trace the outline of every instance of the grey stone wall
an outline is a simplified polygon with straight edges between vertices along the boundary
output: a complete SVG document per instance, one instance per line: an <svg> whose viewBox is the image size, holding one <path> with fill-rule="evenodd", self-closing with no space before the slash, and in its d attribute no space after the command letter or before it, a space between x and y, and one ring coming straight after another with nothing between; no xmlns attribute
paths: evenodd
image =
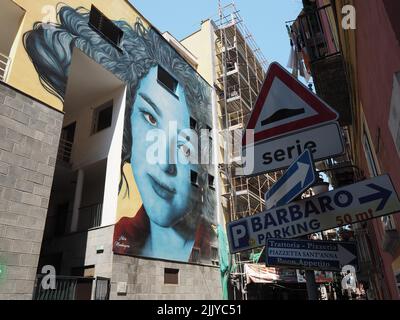
<svg viewBox="0 0 400 320"><path fill-rule="evenodd" d="M114 226L108 226L83 232L75 233L50 240L44 244L42 254L48 254L63 253L61 275L70 275L72 268L95 265L95 277L111 278L111 287L110 300L134 300L138 299L155 300L163 299L178 300L189 299L193 300L216 299L222 299L222 293L219 268L215 267L151 260L113 254L112 249ZM179 285L164 285L164 268L179 269ZM117 294L117 287L119 282L127 284L127 294ZM104 248L102 252L97 251L100 247Z"/></svg>
<svg viewBox="0 0 400 320"><path fill-rule="evenodd" d="M222 293L219 268L216 267L151 260L119 255L114 255L113 264L110 299L115 300L215 300L222 299ZM164 284L164 268L179 269L179 285ZM127 283L127 294L121 294L117 292L118 283Z"/></svg>
<svg viewBox="0 0 400 320"><path fill-rule="evenodd" d="M42 255L47 255L56 254L62 252L62 263L60 273L63 276L70 276L73 268L95 265L95 276L111 278L112 274L112 244L114 228L113 225L94 229L84 232L78 232L55 238L44 242L43 246ZM97 250L101 248L104 250Z"/></svg>
<svg viewBox="0 0 400 320"><path fill-rule="evenodd" d="M2 264L0 279L0 299L31 299L33 290L36 272L52 183L60 133L62 126L63 114L37 102L0 82L0 264Z"/></svg>

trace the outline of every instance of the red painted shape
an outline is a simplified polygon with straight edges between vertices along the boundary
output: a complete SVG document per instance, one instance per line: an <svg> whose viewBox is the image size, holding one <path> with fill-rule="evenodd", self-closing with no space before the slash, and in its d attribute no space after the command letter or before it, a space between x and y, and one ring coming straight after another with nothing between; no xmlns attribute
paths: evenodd
<svg viewBox="0 0 400 320"><path fill-rule="evenodd" d="M279 64L274 62L269 67L265 81L258 97L246 129L254 129L259 119L263 106L269 95L274 79L278 78L299 97L312 108L317 112L317 114L303 119L296 120L292 122L264 130L255 134L254 143L264 140L268 140L278 136L321 124L321 123L334 121L338 119L338 114L330 107L312 92L290 74ZM245 135L242 141L242 146L246 145Z"/></svg>

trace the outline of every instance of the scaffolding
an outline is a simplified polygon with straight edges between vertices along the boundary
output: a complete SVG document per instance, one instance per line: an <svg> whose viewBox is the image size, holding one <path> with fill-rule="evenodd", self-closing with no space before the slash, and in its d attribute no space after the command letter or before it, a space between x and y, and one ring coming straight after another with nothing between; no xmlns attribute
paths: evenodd
<svg viewBox="0 0 400 320"><path fill-rule="evenodd" d="M251 34L245 25L233 2L223 6L219 0L219 19L215 23L216 80L215 87L217 91L220 133L224 138L225 143L219 148L223 159L228 160L219 165L221 178L223 182L222 205L226 221L232 221L259 213L265 210L264 195L279 177L280 173L269 174L252 177L235 176L235 170L241 157L241 150L233 148L231 143L226 143L226 137L232 137L236 141L241 141L242 134L241 130L245 129L254 104L262 87L268 65L266 60ZM233 276L239 276L241 288L245 288L243 264L248 258L248 253L237 254L233 257L237 270ZM241 299L246 299L245 292Z"/></svg>

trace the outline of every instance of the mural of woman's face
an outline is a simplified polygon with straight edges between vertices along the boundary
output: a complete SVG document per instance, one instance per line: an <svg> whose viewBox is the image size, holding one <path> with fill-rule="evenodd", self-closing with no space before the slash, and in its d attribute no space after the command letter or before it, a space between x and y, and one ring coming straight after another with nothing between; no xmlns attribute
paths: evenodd
<svg viewBox="0 0 400 320"><path fill-rule="evenodd" d="M170 227L177 223L188 211L191 184L190 183L190 166L178 160L188 152L188 142L179 135L180 131L190 127L190 117L183 89L179 84L176 97L157 81L157 67L153 67L141 82L133 108L131 119L132 129L132 149L131 164L135 180L148 216L151 221L162 227ZM146 141L146 137L150 130L155 129L163 131L166 137L166 145L162 147L163 157L166 162L162 161L153 164L145 158L150 146L154 145L154 141ZM178 130L171 134L169 129L171 122L175 122ZM179 158L173 162L170 158L173 153Z"/></svg>

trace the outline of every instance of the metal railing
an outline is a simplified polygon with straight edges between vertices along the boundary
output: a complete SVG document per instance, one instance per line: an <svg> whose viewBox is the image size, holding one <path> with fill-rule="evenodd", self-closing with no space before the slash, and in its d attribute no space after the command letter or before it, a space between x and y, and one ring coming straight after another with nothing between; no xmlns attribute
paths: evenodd
<svg viewBox="0 0 400 320"><path fill-rule="evenodd" d="M299 16L292 26L298 32L297 37L298 45L306 47L309 58L313 61L329 56L334 55L340 52L337 30L334 12L331 5L325 5L325 6L318 8L314 11L305 13Z"/></svg>
<svg viewBox="0 0 400 320"><path fill-rule="evenodd" d="M59 146L57 156L57 160L60 161L67 163L70 163L71 160L73 143L69 141L62 138L61 137L59 144Z"/></svg>
<svg viewBox="0 0 400 320"><path fill-rule="evenodd" d="M92 228L100 227L101 223L102 215L103 203L99 203L92 205L83 207L79 209L78 231L86 231Z"/></svg>
<svg viewBox="0 0 400 320"><path fill-rule="evenodd" d="M80 277L56 276L55 281L55 289L47 288L42 283L48 284L45 278L44 280L45 275L37 274L36 279L33 300L92 300L92 293L93 283L95 287L93 300L109 300L110 288L110 279L101 277L94 278L92 277Z"/></svg>
<svg viewBox="0 0 400 320"><path fill-rule="evenodd" d="M0 81L6 82L9 68L11 63L11 58L1 53L0 54Z"/></svg>

